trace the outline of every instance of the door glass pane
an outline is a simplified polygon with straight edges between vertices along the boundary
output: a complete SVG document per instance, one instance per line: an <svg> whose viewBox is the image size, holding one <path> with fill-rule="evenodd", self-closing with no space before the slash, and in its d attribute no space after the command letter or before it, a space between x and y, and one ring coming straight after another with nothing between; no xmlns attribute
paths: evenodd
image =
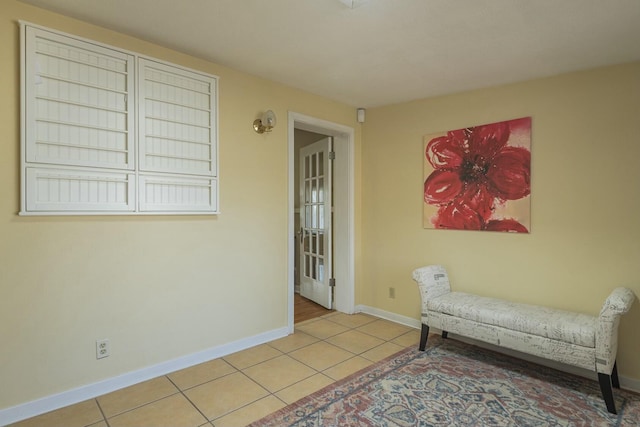
<svg viewBox="0 0 640 427"><path fill-rule="evenodd" d="M313 232L311 235L311 247L309 252L310 252L313 254L317 254L317 233Z"/></svg>
<svg viewBox="0 0 640 427"><path fill-rule="evenodd" d="M311 278L316 279L317 279L317 275L316 271L317 267L316 259L317 258L313 257L311 259Z"/></svg>
<svg viewBox="0 0 640 427"><path fill-rule="evenodd" d="M305 206L305 227L307 228L311 228L312 226L311 207L312 206Z"/></svg>
<svg viewBox="0 0 640 427"><path fill-rule="evenodd" d="M323 159L324 152L319 152L318 155L318 175L322 176L324 173L324 157Z"/></svg>
<svg viewBox="0 0 640 427"><path fill-rule="evenodd" d="M309 180L306 180L305 183L305 203L309 203L311 198L311 184Z"/></svg>
<svg viewBox="0 0 640 427"><path fill-rule="evenodd" d="M322 232L321 231L318 235L318 255L323 256L324 256L324 233Z"/></svg>
<svg viewBox="0 0 640 427"><path fill-rule="evenodd" d="M312 218L311 227L314 228L318 228L317 223L318 225L318 219L317 215L318 207L317 205L313 205L312 208Z"/></svg>
<svg viewBox="0 0 640 427"><path fill-rule="evenodd" d="M306 277L310 277L310 257L309 255L305 255L305 259L304 276Z"/></svg>
<svg viewBox="0 0 640 427"><path fill-rule="evenodd" d="M316 161L317 156L316 154L312 154L311 159L311 176L314 177L317 175L317 164L316 166L317 159Z"/></svg>
<svg viewBox="0 0 640 427"><path fill-rule="evenodd" d="M320 203L324 202L324 179L322 178L321 177L318 181L318 200Z"/></svg>
<svg viewBox="0 0 640 427"><path fill-rule="evenodd" d="M318 206L319 211L319 215L318 228L320 229L324 229L325 225L324 224L324 206L320 205L321 206Z"/></svg>
<svg viewBox="0 0 640 427"><path fill-rule="evenodd" d="M309 178L310 172L310 158L309 156L305 156L304 161L304 166L305 170L304 175L305 178Z"/></svg>
<svg viewBox="0 0 640 427"><path fill-rule="evenodd" d="M324 262L323 258L318 258L318 280L322 282L323 280L324 282Z"/></svg>
<svg viewBox="0 0 640 427"><path fill-rule="evenodd" d="M314 204L315 203L318 201L318 194L317 181L316 179L312 179L312 181L311 186L312 184L311 193L311 200Z"/></svg>
<svg viewBox="0 0 640 427"><path fill-rule="evenodd" d="M309 240L309 235L305 233L305 235L303 239L303 251L305 252L309 252L309 244L310 238Z"/></svg>

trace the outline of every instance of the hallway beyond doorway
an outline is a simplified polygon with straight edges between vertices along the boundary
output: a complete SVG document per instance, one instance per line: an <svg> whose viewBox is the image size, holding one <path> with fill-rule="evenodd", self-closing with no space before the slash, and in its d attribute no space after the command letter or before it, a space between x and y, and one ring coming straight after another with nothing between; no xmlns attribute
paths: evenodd
<svg viewBox="0 0 640 427"><path fill-rule="evenodd" d="M294 293L294 323L296 324L301 322L328 314L335 310L330 310L308 299L303 297L298 293Z"/></svg>

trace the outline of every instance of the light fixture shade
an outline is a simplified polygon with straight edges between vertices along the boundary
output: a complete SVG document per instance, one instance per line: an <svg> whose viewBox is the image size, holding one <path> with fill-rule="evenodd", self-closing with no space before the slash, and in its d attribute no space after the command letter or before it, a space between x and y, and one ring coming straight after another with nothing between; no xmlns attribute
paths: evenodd
<svg viewBox="0 0 640 427"><path fill-rule="evenodd" d="M263 114L262 121L263 126L264 126L270 130L271 128L275 127L277 120L275 114L272 110L268 110Z"/></svg>
<svg viewBox="0 0 640 427"><path fill-rule="evenodd" d="M271 110L267 110L267 111L263 113L260 119L254 120L253 125L254 131L260 134L267 132L270 132L277 122L276 114Z"/></svg>

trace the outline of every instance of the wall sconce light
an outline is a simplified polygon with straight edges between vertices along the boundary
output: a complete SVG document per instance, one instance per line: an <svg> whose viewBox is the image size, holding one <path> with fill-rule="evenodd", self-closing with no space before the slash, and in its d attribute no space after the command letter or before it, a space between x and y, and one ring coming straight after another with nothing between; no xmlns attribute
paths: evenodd
<svg viewBox="0 0 640 427"><path fill-rule="evenodd" d="M276 117L275 113L271 110L266 110L268 111L264 112L261 118L254 120L253 125L255 132L262 134L266 132L271 132L272 128L276 126Z"/></svg>

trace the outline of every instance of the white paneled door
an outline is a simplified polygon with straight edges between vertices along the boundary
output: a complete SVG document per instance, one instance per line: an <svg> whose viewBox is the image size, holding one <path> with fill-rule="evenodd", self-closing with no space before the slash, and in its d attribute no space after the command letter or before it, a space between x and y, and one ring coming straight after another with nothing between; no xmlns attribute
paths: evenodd
<svg viewBox="0 0 640 427"><path fill-rule="evenodd" d="M332 272L331 211L332 201L331 162L330 155L333 140L329 137L302 148L300 152L300 222L301 226L300 275L300 289L301 295L329 309L333 308L332 288L331 284Z"/></svg>

